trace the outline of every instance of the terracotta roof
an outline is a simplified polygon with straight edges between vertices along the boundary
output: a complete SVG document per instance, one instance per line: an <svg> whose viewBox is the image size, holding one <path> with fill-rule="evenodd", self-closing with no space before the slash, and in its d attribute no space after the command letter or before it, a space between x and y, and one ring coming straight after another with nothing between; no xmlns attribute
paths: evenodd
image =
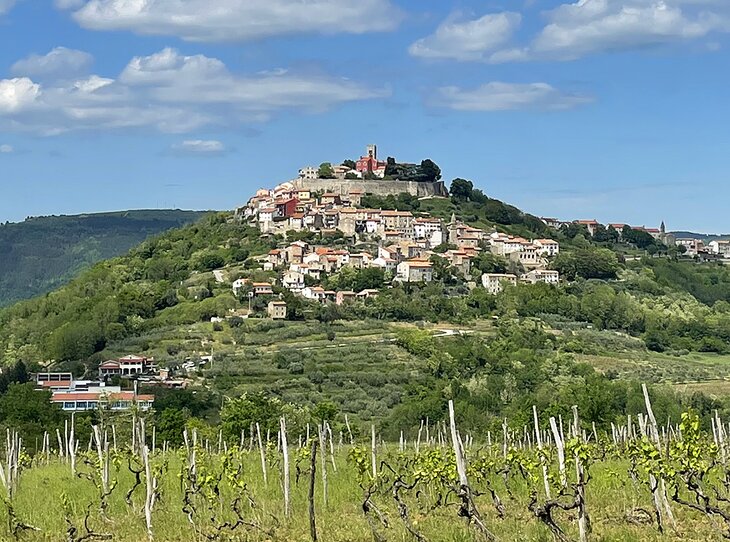
<svg viewBox="0 0 730 542"><path fill-rule="evenodd" d="M70 387L71 383L71 381L45 381L37 383L39 384L43 387L45 388L68 387Z"/></svg>

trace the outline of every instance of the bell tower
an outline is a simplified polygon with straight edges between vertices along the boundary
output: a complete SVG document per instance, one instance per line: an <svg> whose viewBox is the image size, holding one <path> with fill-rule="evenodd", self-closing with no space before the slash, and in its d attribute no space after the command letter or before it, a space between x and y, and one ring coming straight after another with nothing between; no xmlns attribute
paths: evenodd
<svg viewBox="0 0 730 542"><path fill-rule="evenodd" d="M371 144L367 146L367 151L366 156L374 160L377 160L377 146L373 144Z"/></svg>

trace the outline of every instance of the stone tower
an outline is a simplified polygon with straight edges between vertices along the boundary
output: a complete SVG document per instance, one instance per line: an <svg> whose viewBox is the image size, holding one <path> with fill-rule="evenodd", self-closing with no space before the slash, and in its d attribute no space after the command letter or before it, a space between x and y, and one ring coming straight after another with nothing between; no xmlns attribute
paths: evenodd
<svg viewBox="0 0 730 542"><path fill-rule="evenodd" d="M367 146L367 152L366 156L375 160L377 160L377 146L373 144L371 144Z"/></svg>

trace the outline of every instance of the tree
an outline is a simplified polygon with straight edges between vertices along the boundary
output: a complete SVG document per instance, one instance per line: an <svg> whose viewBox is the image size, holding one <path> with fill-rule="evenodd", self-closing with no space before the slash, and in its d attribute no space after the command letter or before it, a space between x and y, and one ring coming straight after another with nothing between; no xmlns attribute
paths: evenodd
<svg viewBox="0 0 730 542"><path fill-rule="evenodd" d="M211 271L219 268L225 266L225 259L220 254L213 252L206 252L198 258L196 267L200 271Z"/></svg>
<svg viewBox="0 0 730 542"><path fill-rule="evenodd" d="M348 159L347 159L342 162L342 166L343 166L347 167L353 170L356 169L356 162L352 160Z"/></svg>
<svg viewBox="0 0 730 542"><path fill-rule="evenodd" d="M262 392L254 394L245 394L238 398L231 399L224 404L220 414L222 429L227 438L235 439L240 437L241 431L249 431L252 424L258 423L264 433L268 430L275 432L278 428L283 405L280 399L267 396Z"/></svg>
<svg viewBox="0 0 730 542"><path fill-rule="evenodd" d="M163 442L167 441L173 446L180 446L183 442L183 435L189 415L187 408L182 410L167 408L162 412L156 425L158 433L158 439Z"/></svg>
<svg viewBox="0 0 730 542"><path fill-rule="evenodd" d="M31 443L42 438L45 431L52 433L55 428L59 427L64 419L64 415L59 405L51 402L51 391L38 391L32 383L20 384L16 383L10 385L6 393L0 396L0 421L5 426L18 430L23 436L25 442Z"/></svg>
<svg viewBox="0 0 730 542"><path fill-rule="evenodd" d="M419 172L421 177L420 181L427 182L433 182L437 181L441 179L441 170L439 166L429 159L424 159L421 163Z"/></svg>
<svg viewBox="0 0 730 542"><path fill-rule="evenodd" d="M469 181L462 178L457 178L452 180L450 188L450 193L453 199L457 201L469 201L473 188L473 183Z"/></svg>
<svg viewBox="0 0 730 542"><path fill-rule="evenodd" d="M320 423L329 422L333 422L336 418L339 412L339 408L331 401L323 401L318 403L317 403L312 412L312 417Z"/></svg>
<svg viewBox="0 0 730 542"><path fill-rule="evenodd" d="M324 162L319 166L318 173L318 177L324 179L331 179L335 177L334 169L330 162Z"/></svg>
<svg viewBox="0 0 730 542"><path fill-rule="evenodd" d="M616 278L619 268L619 264L617 259L615 253L607 249L582 248L570 253L563 252L557 256L553 263L553 268L559 271L562 276L569 280L573 280L577 277L581 277L587 279L609 279Z"/></svg>

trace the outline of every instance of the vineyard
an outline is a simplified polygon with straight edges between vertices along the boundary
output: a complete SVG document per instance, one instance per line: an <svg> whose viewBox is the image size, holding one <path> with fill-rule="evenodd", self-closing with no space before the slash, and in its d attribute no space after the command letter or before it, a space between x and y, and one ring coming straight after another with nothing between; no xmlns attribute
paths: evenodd
<svg viewBox="0 0 730 542"><path fill-rule="evenodd" d="M571 420L546 416L533 409L534 425L515 428L505 420L501 433L477 437L461 433L450 402L448 422L432 423L425 419L418 429L394 443L381 442L373 425L369 435L354 435L346 418L341 432L326 422L296 435L281 417L277 432L253 424L236 442L200 437L195 430L184 433L184 445L177 449L156 441L156 430L135 414L127 428L107 423L93 426L89 442L78 442L72 418L63 431L45 435L37 450L30 454L20 435L8 430L0 476L4 488L2 540L84 541L193 540L452 541L485 540L717 540L730 537L730 478L728 425L716 415L711 432L702 430L697 415L686 411L677 424L658 425L645 387L646 409L603 432L582 424L576 407Z"/></svg>

